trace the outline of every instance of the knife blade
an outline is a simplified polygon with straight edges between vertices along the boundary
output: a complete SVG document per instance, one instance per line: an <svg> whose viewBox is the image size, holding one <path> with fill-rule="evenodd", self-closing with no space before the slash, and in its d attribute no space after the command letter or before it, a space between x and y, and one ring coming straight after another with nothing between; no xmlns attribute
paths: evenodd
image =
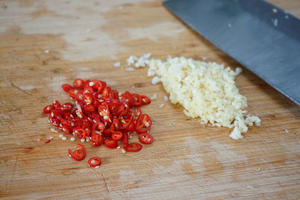
<svg viewBox="0 0 300 200"><path fill-rule="evenodd" d="M240 63L287 97L300 106L300 20L294 16L275 6L262 0L208 0L167 0L162 4L182 20L190 27L203 36L220 49Z"/></svg>

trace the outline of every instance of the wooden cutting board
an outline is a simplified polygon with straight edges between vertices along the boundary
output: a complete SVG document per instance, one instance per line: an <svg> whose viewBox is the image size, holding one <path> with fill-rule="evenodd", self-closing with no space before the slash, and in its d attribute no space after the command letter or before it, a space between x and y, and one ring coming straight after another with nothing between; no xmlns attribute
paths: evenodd
<svg viewBox="0 0 300 200"><path fill-rule="evenodd" d="M28 0L0 0L0 7L0 153L0 199L180 199L300 199L300 109L246 69L236 80L241 93L248 98L248 109L251 114L258 115L262 120L262 126L250 128L244 139L235 141L228 137L230 130L226 128L217 128L199 125L198 120L192 120L183 115L182 108L163 101L166 94L161 85L152 85L145 69L138 69L132 72L125 71L126 58L132 55L140 56L150 51L155 58L166 59L168 55L191 57L195 59L206 57L208 61L213 61L232 66L240 66L200 36L185 26L163 7L160 0L117 0L111 1L89 0L44 1ZM100 169L88 168L87 158L81 162L72 161L67 155L67 149L80 142L63 141L58 137L58 133L51 132L45 115L41 112L43 107L56 99L65 102L69 100L59 87L63 83L70 83L77 77L85 79L99 79L107 81L113 88L122 91L128 90L151 96L157 92L159 98L143 108L153 118L153 127L151 131L156 140L153 144L145 147L138 153L121 153L120 149L111 150L104 147L94 148L88 143L84 144L87 150L87 157L100 156L103 163ZM272 0L272 2L300 17L300 0ZM50 144L45 144L49 137L54 137ZM112 65L117 62L121 63L120 69Z"/></svg>

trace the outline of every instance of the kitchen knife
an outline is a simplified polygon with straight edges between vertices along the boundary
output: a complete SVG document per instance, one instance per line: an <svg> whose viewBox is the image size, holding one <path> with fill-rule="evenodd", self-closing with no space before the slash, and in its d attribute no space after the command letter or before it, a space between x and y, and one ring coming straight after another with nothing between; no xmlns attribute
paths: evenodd
<svg viewBox="0 0 300 200"><path fill-rule="evenodd" d="M188 25L202 35L216 46L254 73L297 104L300 105L300 20L281 9L267 2L260 0L168 0L162 3L172 12L184 21Z"/></svg>

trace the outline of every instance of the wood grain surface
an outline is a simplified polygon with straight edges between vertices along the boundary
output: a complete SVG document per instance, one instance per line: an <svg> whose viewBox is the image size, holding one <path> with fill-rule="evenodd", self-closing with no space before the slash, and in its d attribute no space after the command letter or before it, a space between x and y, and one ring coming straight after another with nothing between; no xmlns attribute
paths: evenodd
<svg viewBox="0 0 300 200"><path fill-rule="evenodd" d="M262 118L262 126L250 128L242 140L234 141L229 136L230 130L226 128L218 128L200 125L198 121L189 119L183 114L182 109L167 102L163 108L159 108L166 94L161 85L153 85L144 68L129 72L125 70L127 57L151 52L154 57L164 59L169 55L191 57L198 60L204 56L209 61L213 61L231 66L240 65L183 24L162 6L160 0L87 0L0 0L0 150L0 198L9 200L18 199L198 199L300 199L300 109L246 69L236 80L241 93L248 98L248 111ZM159 98L153 101L151 105L143 107L143 111L149 113L153 120L152 133L156 140L152 145L146 146L138 153L121 153L120 149L111 150L104 147L94 148L88 143L84 144L87 150L87 157L101 156L103 163L100 169L88 168L87 158L81 162L72 161L67 155L67 149L79 142L63 141L58 137L58 133L51 132L47 120L47 116L42 114L42 108L56 99L62 101L69 100L59 87L63 83L70 83L77 77L85 79L99 79L107 81L112 87L121 91L129 90L150 96L157 93ZM300 17L300 0L272 0L271 2ZM121 68L113 67L114 62L121 62ZM44 143L50 137L55 137L48 145Z"/></svg>

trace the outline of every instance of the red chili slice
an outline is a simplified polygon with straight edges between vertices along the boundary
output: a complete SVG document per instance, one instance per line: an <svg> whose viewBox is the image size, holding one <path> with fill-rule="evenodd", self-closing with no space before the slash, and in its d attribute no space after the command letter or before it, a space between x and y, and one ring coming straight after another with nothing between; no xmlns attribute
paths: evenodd
<svg viewBox="0 0 300 200"><path fill-rule="evenodd" d="M110 139L108 139L108 138L104 140L104 143L106 147L114 149L115 147L116 149L118 145L117 141Z"/></svg>
<svg viewBox="0 0 300 200"><path fill-rule="evenodd" d="M98 134L93 134L91 138L91 141L94 146L99 146L103 143L103 139L104 140L102 135Z"/></svg>
<svg viewBox="0 0 300 200"><path fill-rule="evenodd" d="M131 122L127 128L127 131L131 132L135 131L135 123L133 119L132 124Z"/></svg>
<svg viewBox="0 0 300 200"><path fill-rule="evenodd" d="M100 105L98 108L99 115L102 117L103 121L108 122L112 122L111 118L111 114L109 110L108 105Z"/></svg>
<svg viewBox="0 0 300 200"><path fill-rule="evenodd" d="M84 95L82 91L78 91L80 92L77 92L76 97L75 97L77 101L81 102L83 99Z"/></svg>
<svg viewBox="0 0 300 200"><path fill-rule="evenodd" d="M134 106L138 106L136 107L141 106L143 105L142 97L140 95L136 94L132 94L132 96L134 100Z"/></svg>
<svg viewBox="0 0 300 200"><path fill-rule="evenodd" d="M80 118L81 119L85 118L84 117L83 112L80 110L79 109L75 109L75 112L76 116Z"/></svg>
<svg viewBox="0 0 300 200"><path fill-rule="evenodd" d="M64 124L61 128L61 130L67 134L70 134L72 132L72 128L69 126L65 124L65 126Z"/></svg>
<svg viewBox="0 0 300 200"><path fill-rule="evenodd" d="M92 130L93 134L99 134L103 133L103 132L105 129L105 125L101 122L96 122L98 123L94 123L93 126Z"/></svg>
<svg viewBox="0 0 300 200"><path fill-rule="evenodd" d="M136 125L136 132L139 133L143 133L148 131L149 130L150 130L152 124L151 117L150 119L149 115L145 114L141 114L137 120Z"/></svg>
<svg viewBox="0 0 300 200"><path fill-rule="evenodd" d="M131 93L127 91L125 92L122 94L121 94L120 98L123 102L127 103L130 107L134 106L135 99L133 98Z"/></svg>
<svg viewBox="0 0 300 200"><path fill-rule="evenodd" d="M84 87L90 86L90 82L93 82L90 80L86 80L84 83Z"/></svg>
<svg viewBox="0 0 300 200"><path fill-rule="evenodd" d="M135 110L134 114L135 118L138 118L142 113L140 106L139 108L138 106Z"/></svg>
<svg viewBox="0 0 300 200"><path fill-rule="evenodd" d="M90 127L87 127L83 130L85 130L85 137L87 137L91 136L91 131Z"/></svg>
<svg viewBox="0 0 300 200"><path fill-rule="evenodd" d="M106 87L106 83L102 81L96 80L92 80L90 84L89 85L96 91L102 93L103 89Z"/></svg>
<svg viewBox="0 0 300 200"><path fill-rule="evenodd" d="M71 103L64 103L63 105L62 103L61 109L63 112L70 111L73 109L74 105Z"/></svg>
<svg viewBox="0 0 300 200"><path fill-rule="evenodd" d="M82 121L81 126L84 128L91 128L92 124L90 122L87 118L83 118L82 120L81 118L81 123Z"/></svg>
<svg viewBox="0 0 300 200"><path fill-rule="evenodd" d="M109 108L112 114L117 115L117 114L119 110L120 105L121 107L121 102L117 99L111 99L108 103Z"/></svg>
<svg viewBox="0 0 300 200"><path fill-rule="evenodd" d="M109 129L105 129L103 132L103 135L106 137L111 137L112 133L113 130L111 128L107 128Z"/></svg>
<svg viewBox="0 0 300 200"><path fill-rule="evenodd" d="M117 116L127 115L128 114L130 109L128 105L124 103L120 104L117 108L117 110L116 108L114 114Z"/></svg>
<svg viewBox="0 0 300 200"><path fill-rule="evenodd" d="M98 108L100 105L101 104L97 98L97 95L99 94L95 94L95 98L94 103L95 108Z"/></svg>
<svg viewBox="0 0 300 200"><path fill-rule="evenodd" d="M98 92L102 93L104 89L104 87L105 89L107 85L106 82L102 81L99 81L99 83Z"/></svg>
<svg viewBox="0 0 300 200"><path fill-rule="evenodd" d="M153 143L154 139L153 136L147 133L143 133L139 134L139 138L138 136L140 142L144 144L149 144Z"/></svg>
<svg viewBox="0 0 300 200"><path fill-rule="evenodd" d="M86 104L92 104L94 100L94 99L93 95L89 93L85 93L83 96L83 102Z"/></svg>
<svg viewBox="0 0 300 200"><path fill-rule="evenodd" d="M77 147L75 151L74 149L73 153L71 149L68 149L69 154L74 160L79 161L83 160L86 156L86 152L84 146L80 144L77 144Z"/></svg>
<svg viewBox="0 0 300 200"><path fill-rule="evenodd" d="M77 137L83 139L81 138L86 138L86 136L88 136L86 132L83 128L75 128L73 131Z"/></svg>
<svg viewBox="0 0 300 200"><path fill-rule="evenodd" d="M119 95L119 94L117 90L111 90L111 92L109 96L110 98L114 99L118 99Z"/></svg>
<svg viewBox="0 0 300 200"><path fill-rule="evenodd" d="M69 96L74 99L76 98L78 91L79 90L74 89L70 89L68 92Z"/></svg>
<svg viewBox="0 0 300 200"><path fill-rule="evenodd" d="M134 120L132 114L129 119L128 117L127 119L122 116L119 118L120 123L121 125L121 129L126 130L128 130L128 126L129 128L132 124Z"/></svg>
<svg viewBox="0 0 300 200"><path fill-rule="evenodd" d="M149 99L147 96L143 96L143 94L141 97L142 105L146 105L151 103L150 97Z"/></svg>
<svg viewBox="0 0 300 200"><path fill-rule="evenodd" d="M54 101L52 105L53 105L55 109L59 110L61 107L61 103L60 105L59 101L55 100L57 101Z"/></svg>
<svg viewBox="0 0 300 200"><path fill-rule="evenodd" d="M92 87L88 86L86 86L83 91L83 94L90 94L94 93L94 91Z"/></svg>
<svg viewBox="0 0 300 200"><path fill-rule="evenodd" d="M61 86L64 91L68 93L71 89L72 89L74 88L70 85L68 84L64 84Z"/></svg>
<svg viewBox="0 0 300 200"><path fill-rule="evenodd" d="M84 88L85 83L84 80L80 79L75 79L73 83L74 88L80 89Z"/></svg>
<svg viewBox="0 0 300 200"><path fill-rule="evenodd" d="M90 114L90 120L92 123L96 123L101 122L101 120L99 114L95 112L94 112Z"/></svg>
<svg viewBox="0 0 300 200"><path fill-rule="evenodd" d="M48 105L43 108L43 112L46 114L50 113L54 108L54 106L52 105Z"/></svg>
<svg viewBox="0 0 300 200"><path fill-rule="evenodd" d="M50 114L50 116L59 120L62 120L63 119L61 114L60 110L55 110L57 109L53 110L52 110Z"/></svg>
<svg viewBox="0 0 300 200"><path fill-rule="evenodd" d="M92 112L96 111L96 110L95 106L91 104L86 104L88 105L84 105L83 108L84 111L87 112L91 113Z"/></svg>
<svg viewBox="0 0 300 200"><path fill-rule="evenodd" d="M120 122L116 117L115 120L114 118L111 126L111 129L115 131L120 130L121 126Z"/></svg>
<svg viewBox="0 0 300 200"><path fill-rule="evenodd" d="M128 132L124 132L123 135L123 139L122 140L124 149L128 144Z"/></svg>
<svg viewBox="0 0 300 200"><path fill-rule="evenodd" d="M98 157L91 157L88 161L88 163L90 166L91 167L97 168L100 167L101 163L101 159Z"/></svg>
<svg viewBox="0 0 300 200"><path fill-rule="evenodd" d="M111 136L112 140L119 141L122 139L123 135L123 133L119 131L113 131Z"/></svg>
<svg viewBox="0 0 300 200"><path fill-rule="evenodd" d="M137 152L141 150L142 149L142 145L138 143L132 143L128 144L125 148L124 146L125 151L130 152Z"/></svg>
<svg viewBox="0 0 300 200"><path fill-rule="evenodd" d="M105 87L102 92L102 96L105 97L109 97L109 96L111 92L111 88L109 87Z"/></svg>
<svg viewBox="0 0 300 200"><path fill-rule="evenodd" d="M71 111L67 111L69 112L64 112L63 114L63 118L68 121L72 121L74 118L73 113L72 115Z"/></svg>

